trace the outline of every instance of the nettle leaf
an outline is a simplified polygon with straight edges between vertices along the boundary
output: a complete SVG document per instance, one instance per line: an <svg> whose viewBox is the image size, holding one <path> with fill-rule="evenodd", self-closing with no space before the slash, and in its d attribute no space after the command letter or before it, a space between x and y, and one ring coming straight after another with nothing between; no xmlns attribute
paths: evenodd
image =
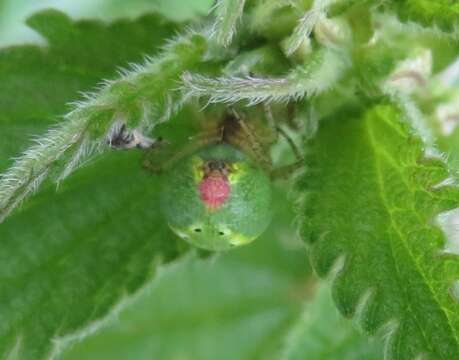
<svg viewBox="0 0 459 360"><path fill-rule="evenodd" d="M417 22L425 26L433 26L445 31L450 32L454 31L457 32L459 24L459 3L454 0L404 0L402 1L390 1L389 6L395 9L401 20Z"/></svg>
<svg viewBox="0 0 459 360"><path fill-rule="evenodd" d="M441 212L457 207L459 200L459 190L445 182L449 175L444 163L438 158L426 156L421 140L410 131L403 116L391 105L377 105L363 114L344 110L323 121L317 136L307 147L307 171L298 186L308 193L302 207L304 240L309 244L312 264L319 275L324 277L334 267L339 267L333 289L334 299L341 313L347 316L357 316L364 330L372 334L384 326L388 334L388 354L395 359L412 359L422 355L434 359L450 359L459 357L459 305L451 290L454 282L459 278L459 263L457 255L443 253L446 237L435 224L436 216Z"/></svg>
<svg viewBox="0 0 459 360"><path fill-rule="evenodd" d="M158 214L157 208L159 192L158 179L142 172L139 158L130 154L114 155L108 159L100 161L78 173L64 184L56 196L54 186L31 199L20 213L8 219L0 228L2 244L0 271L0 314L2 321L0 328L0 353L3 358L10 354L17 359L36 359L55 356L71 342L88 335L98 327L98 321L117 308L121 307L136 291L151 279L158 264L176 259L180 252L175 237Z"/></svg>
<svg viewBox="0 0 459 360"><path fill-rule="evenodd" d="M268 269L261 269L249 264L223 259L213 264L192 262L161 278L158 288L154 289L149 296L128 309L110 327L72 349L62 359L78 359L93 358L122 360L127 358L144 359L169 359L178 358L199 359L276 359L273 355L273 341L278 345L278 335L282 334L294 317L298 315L298 305L291 302L287 295L291 290L289 280L273 273Z"/></svg>
<svg viewBox="0 0 459 360"><path fill-rule="evenodd" d="M234 35L235 35L237 23L240 19L243 13L245 2L245 0L218 0L216 4L216 21L213 29L212 36L216 39L217 43L223 46L228 46L231 42Z"/></svg>
<svg viewBox="0 0 459 360"><path fill-rule="evenodd" d="M67 182L61 184L57 195L55 185L50 185L0 226L1 249L0 254L0 352L1 358L34 359L54 357L69 343L93 332L108 314L123 306L134 293L152 279L153 274L160 263L174 260L185 250L164 224L157 211L158 179L142 171L140 155L135 153L112 153L86 167ZM69 108L64 104L80 97L79 92L89 90L104 77L113 77L119 66L125 66L127 62L140 60L145 53L155 54L164 37L169 37L176 27L155 16L145 16L136 21L123 21L107 25L91 21L73 22L62 14L50 10L33 17L29 22L48 38L47 47L22 46L4 49L0 53L0 122L2 137L0 144L2 164L25 143L31 133L46 127Z"/></svg>
<svg viewBox="0 0 459 360"><path fill-rule="evenodd" d="M202 16L208 15L214 0L196 0L192 1L176 0L133 0L126 2L115 0L107 0L91 1L81 0L76 4L75 0L43 0L38 2L31 0L26 0L19 2L12 0L0 0L0 46L11 45L26 42L35 41L39 41L39 36L24 24L23 19L35 12L52 7L65 13L70 15L71 17L110 20L122 18L128 18L132 19L152 12L161 14L166 18L175 21L184 21L191 20L199 15Z"/></svg>
<svg viewBox="0 0 459 360"><path fill-rule="evenodd" d="M314 283L310 279L303 248L293 247L296 243L281 241L279 234L290 240L294 237L290 224L293 213L290 205L276 192L277 216L269 231L252 244L220 255L207 261L198 261L193 258L165 270L154 286L97 334L70 348L62 355L64 360L93 358L102 359L123 360L127 358L141 359L175 359L180 358L206 360L221 359L267 359L277 360L284 337L300 315L301 303Z"/></svg>
<svg viewBox="0 0 459 360"><path fill-rule="evenodd" d="M383 10L388 10L395 13L401 21L406 22L417 23L423 27L441 31L452 34L457 35L459 23L459 4L454 0L388 0L376 5L376 9ZM347 12L353 7L360 6L373 6L375 1L367 0L341 0L332 2L331 1L329 13L330 16L337 16Z"/></svg>
<svg viewBox="0 0 459 360"><path fill-rule="evenodd" d="M0 49L0 133L9 133L0 143L0 169L8 164L11 156L18 154L32 134L37 135L71 109L69 102L81 99L80 92L93 90L95 86L103 80L115 77L120 67L125 67L132 62L141 62L145 54L154 55L167 38L177 30L176 26L157 15L144 16L136 21L119 21L109 25L93 21L84 21L74 22L63 13L53 10L47 10L36 14L28 19L28 24L46 38L47 46L23 45Z"/></svg>
<svg viewBox="0 0 459 360"><path fill-rule="evenodd" d="M187 72L183 77L183 88L190 97L208 97L209 103L224 103L231 104L245 100L250 105L255 105L264 102L285 102L289 100L300 100L305 97L311 97L325 92L334 86L343 76L349 66L349 60L346 52L323 49L315 53L307 64L294 68L286 77L266 78L247 76L242 77L236 76L224 76L213 78Z"/></svg>
<svg viewBox="0 0 459 360"><path fill-rule="evenodd" d="M312 302L308 301L304 305L303 313L296 324L291 329L287 337L282 360L324 359L331 360L355 359L376 360L383 358L383 349L382 344L374 339L368 339L358 332L350 321L342 318L337 312L331 297L331 290L328 284L321 284Z"/></svg>
<svg viewBox="0 0 459 360"><path fill-rule="evenodd" d="M177 83L185 69L198 69L206 49L206 42L203 36L191 32L170 42L161 55L155 58L148 58L143 65L132 66L131 70L122 72L116 80L107 81L94 93L85 95L85 101L77 102L73 109L65 115L63 122L50 129L45 135L37 139L37 143L22 154L0 178L0 222L10 214L25 198L36 190L46 178L54 175L58 182L66 177L92 155L108 149L108 139L115 133L119 136L119 127L126 126L129 132L136 128L143 132L149 131L157 124L166 120L180 109L183 102L180 92L176 91ZM49 38L71 43L78 40L78 32L71 32L62 38L53 32L49 34ZM67 56L77 56L70 49ZM88 62L82 66L90 67L92 63ZM76 69L78 76L85 76ZM100 42L106 41L94 35ZM119 47L117 42L112 46ZM56 31L61 30L57 26ZM132 36L137 35L133 31Z"/></svg>

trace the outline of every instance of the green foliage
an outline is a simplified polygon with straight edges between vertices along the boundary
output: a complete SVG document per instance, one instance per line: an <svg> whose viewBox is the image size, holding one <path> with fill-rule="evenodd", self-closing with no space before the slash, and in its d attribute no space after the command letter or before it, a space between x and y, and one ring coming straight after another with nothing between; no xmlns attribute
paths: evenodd
<svg viewBox="0 0 459 360"><path fill-rule="evenodd" d="M0 0L0 46L11 45L25 42L27 43L40 41L40 37L25 25L22 21L35 12L51 8L64 12L75 18L91 18L107 20L133 18L140 17L147 13L156 12L171 20L180 22L187 21L199 15L206 15L210 10L213 0L197 0L189 1L184 3L183 0L131 0L127 2L123 0L77 0L42 0L38 1L32 0Z"/></svg>
<svg viewBox="0 0 459 360"><path fill-rule="evenodd" d="M2 320L0 328L0 358L11 352L13 358L24 359L44 358L51 353L57 354L67 342L90 333L100 320L149 280L160 263L174 260L180 252L175 239L156 211L158 193L157 180L141 172L139 155L124 154L98 161L61 186L57 195L51 185L0 227L1 251L0 277L1 289L0 311ZM107 26L92 22L73 23L62 14L50 11L34 16L30 21L33 26L49 36L49 47L41 48L28 46L5 49L0 53L1 117L2 133L8 133L1 143L2 164L27 142L32 131L41 131L67 109L66 102L80 98L78 91L87 91L104 77L113 77L118 66L126 65L130 61L139 61L145 52L155 53L162 37L171 35L175 27L155 16L147 16L135 22L120 22ZM136 38L127 45L119 48L119 41L127 41L132 37ZM153 31L159 38L151 37Z"/></svg>
<svg viewBox="0 0 459 360"><path fill-rule="evenodd" d="M17 359L33 359L44 358L51 354L57 355L69 342L89 334L99 326L96 322L118 307L149 280L162 262L169 262L179 255L179 246L167 226L157 214L158 192L157 181L140 171L138 157L118 156L98 162L82 171L63 186L56 196L52 187L35 198L21 212L4 223L0 231L2 246L0 271L2 295L0 305L2 320L0 331L0 353L3 358L12 351ZM98 180L100 174L104 174L104 181Z"/></svg>
<svg viewBox="0 0 459 360"><path fill-rule="evenodd" d="M305 302L302 315L297 322L291 329L287 339L285 351L282 357L283 360L321 359L334 360L350 360L354 359L377 360L381 359L383 356L382 344L374 339L368 340L354 328L352 323L347 320L341 318L337 312L331 297L330 287L324 284L318 289L313 302Z"/></svg>
<svg viewBox="0 0 459 360"><path fill-rule="evenodd" d="M111 326L66 355L70 358L123 358L128 353L147 357L229 358L266 359L381 357L381 345L367 342L349 324L336 319L325 289L312 298L318 285L295 241L293 221L297 216L283 197L302 198L298 219L314 270L322 277L334 275L333 299L342 315L355 318L369 335L382 333L387 341L386 357L398 359L454 359L459 357L458 258L444 251L458 248L436 224L440 214L458 206L459 192L447 167L432 145L436 142L429 128L443 129L442 100L454 111L451 80L439 86L442 77L434 77L459 55L457 5L449 1L329 1L221 0L207 19L194 19L192 27L153 15L106 24L88 20L76 22L53 9L36 14L27 22L46 40L42 46L18 46L0 49L0 134L7 134L0 141L0 254L0 357L15 359L56 358L67 345L94 333L107 321ZM188 252L188 245L173 235L160 211L161 184L158 176L143 172L140 150L113 151L120 134L135 139L140 136L164 156L180 157L184 146L205 143L207 131L228 112L228 103L247 125L244 132L229 135L224 127L220 139L235 136L242 150L261 150L260 143L273 141L271 152L275 173L287 177L302 164L295 190L290 179L281 181L273 201L274 221L265 236L245 249L206 260L189 260L165 275L158 288L152 289L155 270ZM125 15L141 14L147 9L164 6L174 19L186 18L210 5L210 1L190 2L157 2L133 1L122 5L116 0L103 0L100 17ZM457 159L452 137L441 136L439 145ZM277 143L264 130L265 124L278 131ZM21 155L31 134L36 134L36 142ZM305 141L304 153L292 145ZM109 321L121 310L120 323ZM180 174L169 172L170 185ZM22 201L36 190L38 194L26 202ZM74 177L61 181L80 167ZM446 120L456 119L453 111ZM302 317L300 304L306 302Z"/></svg>
<svg viewBox="0 0 459 360"><path fill-rule="evenodd" d="M396 10L402 20L407 21L414 21L427 26L435 26L442 30L447 32L458 31L459 21L459 3L454 0L404 0L400 1L392 1L388 3Z"/></svg>
<svg viewBox="0 0 459 360"><path fill-rule="evenodd" d="M331 299L328 286L318 289L311 304L308 294L315 292L314 284L307 276L303 253L289 251L272 236L264 237L251 245L220 256L218 260L207 263L191 260L167 270L159 279L154 288L149 291L98 334L69 349L63 356L65 360L89 358L125 359L128 353L137 359L174 358L187 355L191 359L276 359L338 359L354 358L381 359L382 346L374 340L370 343L352 327L351 323L340 318ZM289 206L276 194L276 199L283 208L278 208L276 219L268 234L285 231L283 220L289 220ZM304 295L308 298L300 308Z"/></svg>
<svg viewBox="0 0 459 360"><path fill-rule="evenodd" d="M329 49L316 52L308 63L293 69L287 76L280 78L261 78L232 76L228 77L211 78L200 75L184 74L183 79L184 86L190 96L197 97L207 97L211 103L233 103L244 100L253 105L263 102L281 102L290 99L301 99L306 96L310 97L330 89L342 76L348 65L346 53ZM320 82L315 80L321 78Z"/></svg>
<svg viewBox="0 0 459 360"><path fill-rule="evenodd" d="M60 12L49 10L34 15L28 21L29 25L47 39L47 47L29 46L19 46L2 49L0 53L0 109L0 125L2 133L8 130L8 136L0 142L0 150L3 155L0 159L0 167L4 168L8 163L8 159L22 150L29 136L42 132L70 109L69 102L79 100L79 92L90 91L104 79L115 78L119 67L142 61L145 54L154 55L167 37L171 36L177 30L176 26L156 15L148 15L135 22L119 21L107 26L101 23L84 21L76 23ZM157 36L151 36L153 28Z"/></svg>
<svg viewBox="0 0 459 360"><path fill-rule="evenodd" d="M63 354L65 360L91 358L121 360L131 357L139 360L156 358L161 359L182 358L206 360L218 359L278 359L280 350L291 325L300 314L303 289L309 286L307 282L307 269L303 253L286 249L275 237L265 236L253 244L222 255L208 263L191 259L169 269L162 274L155 286L99 333ZM271 231L278 232L280 225L278 221Z"/></svg>
<svg viewBox="0 0 459 360"><path fill-rule="evenodd" d="M433 30L442 31L457 36L459 21L459 4L454 0L390 0L378 4L382 9L391 12L393 10L401 21L415 23ZM329 13L334 16L343 14L348 11L353 7L358 7L362 5L368 6L375 2L368 0L361 1L351 0L332 1Z"/></svg>
<svg viewBox="0 0 459 360"><path fill-rule="evenodd" d="M216 21L214 25L213 34L216 40L220 45L227 46L230 44L235 33L237 23L242 15L244 7L245 0L218 0L216 7Z"/></svg>
<svg viewBox="0 0 459 360"><path fill-rule="evenodd" d="M362 113L343 109L340 116L324 120L317 136L308 146L307 171L299 186L308 194L302 206L303 236L310 247L311 260L318 274L324 277L335 266L339 266L334 285L334 298L340 311L346 316L357 315L363 329L372 334L383 326L388 326L389 338L388 349L393 359L410 359L421 355L430 358L454 358L459 356L459 321L457 300L452 296L451 289L459 274L459 262L456 256L441 253L445 245L445 235L433 223L437 214L457 206L459 195L457 188L443 183L449 175L444 163L440 159L427 157L421 140L411 133L402 114L390 105L378 105Z"/></svg>
<svg viewBox="0 0 459 360"><path fill-rule="evenodd" d="M88 155L103 150L107 145L107 139L117 126L120 121L130 127L140 127L145 130L168 118L181 104L180 94L171 92L184 68L191 69L200 60L206 48L204 40L200 35L191 34L171 42L160 58L147 60L143 66L138 66L131 71L126 71L120 79L106 82L98 92L98 96L88 95L86 101L77 103L74 109L65 116L65 122L52 129L12 165L0 180L0 221L6 217L20 202L37 188L46 177L53 173L61 173L57 177L58 182L69 175ZM74 33L57 28L58 40L62 42L77 41ZM59 160L64 157L68 159L63 167ZM73 56L74 52L70 51L68 56Z"/></svg>

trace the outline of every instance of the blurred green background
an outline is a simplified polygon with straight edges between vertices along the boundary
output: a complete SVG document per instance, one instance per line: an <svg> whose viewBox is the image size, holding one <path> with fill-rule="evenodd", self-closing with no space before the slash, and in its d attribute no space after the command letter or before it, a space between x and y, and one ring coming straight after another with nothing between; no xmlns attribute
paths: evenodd
<svg viewBox="0 0 459 360"><path fill-rule="evenodd" d="M8 45L25 42L40 42L42 39L25 25L24 20L33 13L41 9L52 8L60 10L77 19L82 18L99 18L105 20L111 20L119 18L134 18L148 12L158 12L171 19L177 21L187 21L198 15L206 15L211 8L213 0L192 0L188 1L180 0L67 0L0 0L0 46Z"/></svg>

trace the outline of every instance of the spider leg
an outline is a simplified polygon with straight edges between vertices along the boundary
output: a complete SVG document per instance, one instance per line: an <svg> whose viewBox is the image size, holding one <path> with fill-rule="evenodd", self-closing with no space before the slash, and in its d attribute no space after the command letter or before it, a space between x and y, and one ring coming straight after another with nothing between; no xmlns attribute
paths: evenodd
<svg viewBox="0 0 459 360"><path fill-rule="evenodd" d="M296 159L293 163L286 165L280 167L272 170L270 174L272 178L287 178L297 170L304 166L304 159L302 153L295 142L289 134L280 126L276 122L273 115L272 110L269 104L264 105L267 121L269 125L276 135L276 139L280 136L285 139L291 150ZM299 126L294 121L294 117L295 113L293 108L290 105L287 109L287 118L286 122L288 126L292 126L295 130L299 130Z"/></svg>
<svg viewBox="0 0 459 360"><path fill-rule="evenodd" d="M292 151L298 162L299 161L303 161L303 157L297 145L290 136L285 130L278 126L276 126L276 129L279 135L280 135L286 140Z"/></svg>
<svg viewBox="0 0 459 360"><path fill-rule="evenodd" d="M303 127L303 126L302 122L298 120L297 115L297 109L294 104L295 103L289 103L287 104L286 121L287 126L292 129L300 131Z"/></svg>
<svg viewBox="0 0 459 360"><path fill-rule="evenodd" d="M191 154L199 149L208 145L220 142L222 137L220 128L215 131L210 131L191 138L187 144L180 148L166 141L163 141L163 146L150 148L145 154L141 165L147 170L157 174L172 168L176 163L184 157Z"/></svg>
<svg viewBox="0 0 459 360"><path fill-rule="evenodd" d="M270 127L276 135L276 140L280 135L286 140L293 153L298 161L302 160L302 156L301 152L296 144L288 133L280 126L276 122L273 115L272 110L269 104L265 104L264 107L267 120ZM293 122L294 112L291 108L291 106L288 106L287 117L287 121L289 126ZM294 129L298 131L299 127L298 124L293 124L295 125Z"/></svg>
<svg viewBox="0 0 459 360"><path fill-rule="evenodd" d="M303 167L304 166L304 162L302 159L291 164L286 165L275 169L271 171L270 175L272 179L286 179L288 178L299 169Z"/></svg>
<svg viewBox="0 0 459 360"><path fill-rule="evenodd" d="M270 172L272 168L272 163L268 152L263 145L263 142L256 133L240 115L233 109L231 109L230 114L231 116L226 119L224 127L223 140L228 143L240 148L261 165L261 167Z"/></svg>
<svg viewBox="0 0 459 360"><path fill-rule="evenodd" d="M267 103L265 103L264 105L263 103L264 110L269 127L273 130L276 135L277 135L277 127L276 122L274 118L271 106Z"/></svg>

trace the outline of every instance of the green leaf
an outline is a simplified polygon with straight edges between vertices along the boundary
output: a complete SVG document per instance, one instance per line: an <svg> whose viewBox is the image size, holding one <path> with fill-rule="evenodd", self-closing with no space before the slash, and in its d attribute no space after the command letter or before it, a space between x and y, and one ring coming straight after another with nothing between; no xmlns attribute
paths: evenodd
<svg viewBox="0 0 459 360"><path fill-rule="evenodd" d="M12 350L18 359L35 359L44 358L51 354L55 355L71 341L90 334L94 321L101 319L125 301L151 278L160 263L175 259L179 253L175 238L157 212L158 196L158 180L142 172L138 157L116 155L85 169L64 184L57 195L52 187L31 200L19 214L7 220L0 228L2 243L0 271L1 286L0 315L2 319L0 330L0 353L2 358ZM97 179L103 174L103 182Z"/></svg>
<svg viewBox="0 0 459 360"><path fill-rule="evenodd" d="M285 360L304 360L302 359L315 360L323 359L332 360L351 360L355 359L378 360L383 357L383 351L382 344L373 339L369 340L357 331L351 322L341 318L335 308L331 295L330 287L323 283L316 292L313 302L305 302L303 313L299 320L291 329L287 339L284 353L282 359Z"/></svg>
<svg viewBox="0 0 459 360"><path fill-rule="evenodd" d="M213 0L195 0L191 1L183 0L132 0L128 2L121 0L105 0L96 2L90 2L91 9L79 15L89 16L118 17L135 17L153 11L157 12L169 19L176 21L182 21L189 20L199 15L204 16L208 14L214 2ZM67 4L66 8L72 8L73 0L66 0ZM77 9L76 11L82 12Z"/></svg>
<svg viewBox="0 0 459 360"><path fill-rule="evenodd" d="M428 27L457 35L457 27L459 24L459 5L456 0L389 0L380 4L380 9L387 10L391 12L395 12L401 21L406 22L414 22L424 27ZM372 6L375 2L368 0L340 0L331 5L330 14L332 16L340 15L348 11L355 6Z"/></svg>
<svg viewBox="0 0 459 360"><path fill-rule="evenodd" d="M395 0L389 2L390 6L394 8L398 14L401 20L417 22L425 26L437 27L444 31L450 32L457 31L457 27L459 26L459 3L454 0Z"/></svg>
<svg viewBox="0 0 459 360"><path fill-rule="evenodd" d="M291 241L293 228L290 224L292 215L291 205L284 200L282 195L276 192L275 197L277 208L275 220L267 233L250 245L205 261L196 261L194 258L166 270L152 288L97 334L76 345L63 354L64 360L93 358L114 360L127 358L144 359L174 359L178 358L195 359L278 359L283 339L290 327L300 315L300 304L313 283L310 278L303 249Z"/></svg>
<svg viewBox="0 0 459 360"><path fill-rule="evenodd" d="M229 46L236 31L237 24L242 16L245 4L245 0L218 0L216 6L216 21L214 25L212 36L216 39L217 43L223 46Z"/></svg>
<svg viewBox="0 0 459 360"><path fill-rule="evenodd" d="M201 60L207 47L205 39L200 35L190 32L169 43L162 55L156 58L148 58L142 66L136 65L129 71L124 71L118 79L105 82L96 93L86 94L85 101L77 102L73 109L65 115L63 122L48 131L44 136L37 138L36 144L23 153L0 178L0 222L10 214L25 198L36 190L44 180L54 175L58 183L66 177L92 155L110 148L108 144L113 135L118 136L120 127L126 127L128 132L135 129L144 133L152 129L156 124L167 120L180 109L183 102L180 92L176 91L177 82L185 69L200 69ZM48 34L51 40L67 44L63 51L71 57L79 55L67 43L78 41L78 32L59 32L61 26L66 27L67 23L58 22L58 33L52 32ZM107 44L120 51L119 43L111 44ZM85 75L83 70L75 76ZM89 60L85 67L92 66ZM98 37L99 42L106 41Z"/></svg>
<svg viewBox="0 0 459 360"><path fill-rule="evenodd" d="M134 22L126 21L118 21L107 26L99 22L89 21L74 22L64 14L53 10L48 10L36 14L27 21L29 25L47 39L47 46L16 46L0 50L0 132L10 135L0 142L0 169L4 168L11 156L16 155L33 134L37 134L56 122L58 118L70 110L69 102L81 99L80 92L86 92L91 90L104 79L114 78L120 68L134 62L140 62L146 54L154 55L162 43L177 30L176 26L157 15L145 16Z"/></svg>
<svg viewBox="0 0 459 360"><path fill-rule="evenodd" d="M213 0L195 0L191 1L183 0L132 0L128 2L121 0L100 0L96 1L88 0L42 0L38 2L34 0L0 0L0 46L34 41L39 42L40 38L30 29L25 25L23 20L35 12L50 8L53 8L68 14L75 18L85 18L109 20L121 18L135 18L143 16L148 13L156 12L173 21L185 21L190 20L198 16L204 16L208 14L213 3Z"/></svg>
<svg viewBox="0 0 459 360"><path fill-rule="evenodd" d="M441 212L456 207L459 202L458 188L447 185L448 172L442 160L426 156L421 140L409 129L403 116L391 105L377 105L363 114L346 110L323 121L317 137L307 147L307 171L298 186L308 193L302 207L304 240L309 244L312 264L320 276L325 276L334 267L339 267L333 289L334 298L341 313L347 316L356 315L364 329L371 334L384 326L388 334L388 352L393 359L412 359L422 355L434 359L451 359L459 357L459 304L451 291L454 281L459 278L459 262L456 255L442 253L446 240L444 234L435 224L435 217Z"/></svg>
<svg viewBox="0 0 459 360"><path fill-rule="evenodd" d="M456 169L454 170L459 171L459 128L457 128L448 136L443 136L439 137L438 142L440 149L446 153L448 162L451 168Z"/></svg>
<svg viewBox="0 0 459 360"><path fill-rule="evenodd" d="M99 326L99 322L127 300L149 281L160 263L172 261L180 255L183 242L178 243L157 212L158 178L143 173L138 153L114 153L101 160L93 162L60 187L57 196L54 186L50 186L22 207L21 211L0 226L1 251L0 258L0 358L38 359L56 355L70 342L89 334ZM155 53L164 36L169 36L175 27L156 16L143 17L134 22L123 21L108 25L87 21L75 23L62 14L52 11L48 11L35 16L29 21L47 37L50 45L42 48L27 46L5 49L0 52L0 126L7 137L2 138L0 150L3 161L24 144L31 132L45 127L60 114L67 110L66 102L79 99L79 91L87 91L103 78L113 76L118 68L130 61L138 61L144 53Z"/></svg>
<svg viewBox="0 0 459 360"><path fill-rule="evenodd" d="M441 41L422 39L423 27L399 25L393 18L393 9L420 22L450 30L457 22L443 8L419 21L422 1L415 1L419 9L398 8L394 1L369 9L370 3L348 2L341 10L339 25L348 20L356 42L329 47L327 27L318 28L309 46L289 61L280 53L304 9L317 2L266 1L250 3L247 17L242 14L243 0L219 1L222 18L215 22L223 43L229 43L238 20L242 21L243 34L229 50L208 45L211 32L206 21L201 22L202 33L189 32L170 41L160 54L156 50L173 31L184 29L154 16L104 25L90 21L74 22L60 13L49 11L29 21L43 35L48 45L39 47L24 46L0 50L0 132L7 134L0 144L0 167L9 166L8 158L25 148L25 139L58 122L0 178L0 219L4 217L42 182L48 186L0 226L0 357L11 359L55 358L69 344L91 334L151 285L157 266L176 260L187 250L185 243L177 241L165 225L158 209L159 179L142 171L139 152L111 153L107 141L120 124L151 137L163 136L177 147L189 138L195 120L218 119L226 106L210 104L199 114L197 101L182 109L193 95L207 97L208 102L289 103L265 108L267 121L293 127L294 138L315 136L315 120L331 113L307 149L307 172L298 186L309 195L302 207L304 233L317 274L324 276L335 268L334 298L342 314L356 317L371 335L382 329L387 332L389 355L400 359L423 358L454 359L459 357L457 283L459 268L456 256L444 253L446 238L435 223L438 214L458 205L459 191L447 182L449 174L441 160L426 156L423 144L406 124L401 112L390 105L379 105L368 111L343 109L337 112L337 104L352 103L360 109L381 94L382 85L400 59L433 41L435 70L455 56L454 47L444 50ZM165 297L148 297L143 306L130 309L122 323L132 326L147 318L148 326L139 348L129 351L162 357L188 356L196 349L197 356L277 359L288 327L299 314L299 305L312 286L298 275L298 266L283 252L264 253L262 238L252 252L236 253L212 260L221 273L212 271L212 263L188 263L174 282L165 282ZM114 349L110 356L123 355L118 327L112 327L95 339L94 352L76 357L100 357ZM59 179L98 151L105 151L105 157L94 158L70 180L60 185L58 195L46 177ZM180 316L173 330L184 341L177 347L177 336L158 338L158 324L166 330L172 316ZM193 332L196 319L184 317L196 308L199 317L211 313L201 332ZM109 77L96 91L71 107L64 105ZM129 62L139 63L143 55L155 56L117 75L115 69ZM195 285L200 291L194 303L184 293L185 285ZM293 236L280 226L268 233L285 241ZM299 321L296 326L309 337L316 331ZM307 35L314 22L299 28L297 40ZM282 149L273 149L274 164L283 163ZM303 345L299 339L289 348L301 354ZM416 106L393 97L416 115ZM230 322L238 314L247 314L248 321ZM263 117L261 106L248 113ZM339 324L334 326L338 336L328 340L340 342ZM108 335L114 347L101 346ZM277 317L264 316L266 310L281 314ZM307 130L295 122L308 120ZM229 311L218 308L229 300ZM221 342L215 342L215 333L223 334ZM315 101L299 102L308 95ZM391 10L385 15L376 14L382 9ZM253 333L244 331L249 322ZM139 337L122 336L135 342ZM362 16L369 20L357 25ZM192 277L196 265L198 277Z"/></svg>
<svg viewBox="0 0 459 360"><path fill-rule="evenodd" d="M120 360L128 358L143 359L168 359L183 358L200 360L209 359L276 359L272 354L293 318L299 314L298 300L294 301L288 296L294 285L290 278L273 273L269 268L258 268L253 265L239 261L232 254L213 263L189 262L164 275L159 281L158 287L119 316L119 320L112 322L111 326L70 350L63 359L83 359L92 358Z"/></svg>
<svg viewBox="0 0 459 360"><path fill-rule="evenodd" d="M287 39L286 48L286 52L289 56L293 54L301 45L305 41L309 38L314 28L320 20L326 18L326 12L327 8L330 4L330 1L314 0L312 3L311 8L302 16L294 30L291 36Z"/></svg>
<svg viewBox="0 0 459 360"><path fill-rule="evenodd" d="M244 101L251 105L258 104L264 102L285 102L289 100L298 100L320 94L329 90L340 80L348 69L350 64L347 53L343 51L328 49L321 49L313 54L311 58L306 63L291 70L286 76L266 78L249 76L224 76L213 78L187 72L182 78L183 82L183 88L190 97L207 97L210 103L233 103Z"/></svg>

